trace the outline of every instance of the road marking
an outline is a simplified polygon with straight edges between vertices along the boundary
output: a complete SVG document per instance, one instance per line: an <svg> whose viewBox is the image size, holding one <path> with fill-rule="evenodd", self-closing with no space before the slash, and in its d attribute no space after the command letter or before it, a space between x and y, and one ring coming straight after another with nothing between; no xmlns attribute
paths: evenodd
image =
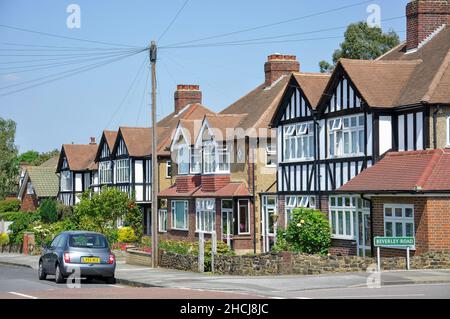
<svg viewBox="0 0 450 319"><path fill-rule="evenodd" d="M314 298L308 297L295 297L295 299L305 300L309 300Z"/></svg>
<svg viewBox="0 0 450 319"><path fill-rule="evenodd" d="M124 288L126 287L122 286L110 284L110 285L107 286L118 288Z"/></svg>
<svg viewBox="0 0 450 319"><path fill-rule="evenodd" d="M26 298L33 299L39 299L36 297L28 295L15 292L8 292L11 294L19 296Z"/></svg>

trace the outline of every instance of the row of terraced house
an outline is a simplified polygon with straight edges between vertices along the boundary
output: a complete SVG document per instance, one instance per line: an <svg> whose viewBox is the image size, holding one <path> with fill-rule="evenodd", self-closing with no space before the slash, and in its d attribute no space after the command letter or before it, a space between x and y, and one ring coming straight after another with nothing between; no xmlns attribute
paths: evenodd
<svg viewBox="0 0 450 319"><path fill-rule="evenodd" d="M332 74L303 73L295 55L271 54L264 66L265 82L220 112L214 112L202 104L202 93L198 85L178 85L174 95L174 112L158 122L158 150L151 150L152 128L119 127L117 131L104 131L98 144L93 140L87 145L63 144L57 170L60 181L58 199L69 205L77 204L79 193L89 189L99 192L104 185L114 186L134 197L142 210L145 233L151 234L151 189L158 186L158 229L160 238L195 241L200 231L210 235L213 231L237 253L268 252L275 243L277 227L286 227L292 210L297 207L310 207L322 211L329 219L332 232L332 253L365 256L373 254L373 236L415 236L417 242L412 252L418 254L429 251L450 251L450 148L450 83L450 2L441 0L415 0L407 4L407 40L376 60L339 60ZM151 184L151 159L158 160L159 185ZM401 249L383 248L382 255L404 255Z"/></svg>

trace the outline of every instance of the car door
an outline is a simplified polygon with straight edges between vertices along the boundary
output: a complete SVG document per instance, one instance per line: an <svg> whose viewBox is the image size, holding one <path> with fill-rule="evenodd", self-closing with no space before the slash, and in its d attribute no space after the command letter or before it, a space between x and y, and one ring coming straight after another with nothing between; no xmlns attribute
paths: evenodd
<svg viewBox="0 0 450 319"><path fill-rule="evenodd" d="M49 274L54 274L55 272L55 267L58 256L58 254L57 256L59 243L63 237L60 235L56 237L55 238L48 249L47 258L47 265L46 269Z"/></svg>

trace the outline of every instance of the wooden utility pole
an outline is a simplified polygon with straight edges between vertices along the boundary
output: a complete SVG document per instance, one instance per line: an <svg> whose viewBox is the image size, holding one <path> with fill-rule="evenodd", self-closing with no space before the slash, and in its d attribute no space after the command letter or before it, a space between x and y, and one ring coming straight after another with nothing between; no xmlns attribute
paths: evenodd
<svg viewBox="0 0 450 319"><path fill-rule="evenodd" d="M152 267L154 268L158 267L158 195L158 184L159 176L158 172L157 139L157 127L156 104L156 71L157 49L156 42L152 40L150 48L150 56L152 79L152 87L151 98L152 102L151 106L152 112L152 158L151 156L152 164L151 174L152 178L152 190L151 213L151 225L152 247Z"/></svg>

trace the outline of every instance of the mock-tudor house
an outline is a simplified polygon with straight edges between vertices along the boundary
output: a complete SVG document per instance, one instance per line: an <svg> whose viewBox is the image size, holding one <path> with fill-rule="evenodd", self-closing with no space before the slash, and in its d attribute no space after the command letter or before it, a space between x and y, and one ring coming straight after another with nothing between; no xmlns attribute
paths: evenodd
<svg viewBox="0 0 450 319"><path fill-rule="evenodd" d="M273 243L275 234L274 224L277 214L275 130L269 129L269 123L287 85L290 73L299 71L299 64L295 56L276 54L269 56L265 65L265 82L216 115L206 115L202 121L179 121L171 146L175 181L174 185L160 193L163 205L160 210L160 230L162 238L171 238L195 241L199 231L206 232L207 236L213 231L237 253L268 251Z"/></svg>
<svg viewBox="0 0 450 319"><path fill-rule="evenodd" d="M93 185L92 189L97 192L104 186L108 186L112 185L113 181L113 163L111 155L117 136L117 131L104 130L98 146L97 152L94 160L98 167L97 174L94 175Z"/></svg>
<svg viewBox="0 0 450 319"><path fill-rule="evenodd" d="M91 142L88 144L64 144L62 146L57 166L56 172L59 176L59 183L58 200L67 205L72 206L76 204L80 201L80 195L87 190L91 189L91 186L96 180L97 171L98 167L94 160L99 146L95 142L95 138L91 138Z"/></svg>
<svg viewBox="0 0 450 319"><path fill-rule="evenodd" d="M24 168L23 177L21 177L21 182L18 195L18 198L21 202L21 210L26 211L35 211L43 199L56 199L58 194L58 177L55 172L57 160L57 157L50 159L39 166L28 166Z"/></svg>
<svg viewBox="0 0 450 319"><path fill-rule="evenodd" d="M430 150L395 152L389 152L380 161L357 176L339 189L341 193L362 195L371 201L372 231L374 236L400 237L407 236L415 237L416 241L411 254L419 254L427 252L450 252L450 149L434 149ZM392 248L382 247L381 256L392 256L405 255L405 248Z"/></svg>
<svg viewBox="0 0 450 319"><path fill-rule="evenodd" d="M287 89L271 124L278 129L278 149L279 155L278 178L279 209L284 208L287 215L290 196L309 196L315 198L316 207L328 215L333 234L332 252L364 256L373 253L372 241L373 215L369 201L353 192L346 194L341 187L363 171L376 163L389 151L417 151L448 146L449 124L448 108L450 104L450 29L449 25L450 5L447 1L411 1L407 6L407 40L403 43L375 61L340 59L311 117L302 116L291 119L292 111L295 107L294 90ZM298 151L299 137L309 133L304 124L309 120L315 128L313 135L315 153L313 157L291 159L293 153ZM301 91L303 85L291 78L291 84ZM305 165L308 178L307 183L302 183Z"/></svg>

